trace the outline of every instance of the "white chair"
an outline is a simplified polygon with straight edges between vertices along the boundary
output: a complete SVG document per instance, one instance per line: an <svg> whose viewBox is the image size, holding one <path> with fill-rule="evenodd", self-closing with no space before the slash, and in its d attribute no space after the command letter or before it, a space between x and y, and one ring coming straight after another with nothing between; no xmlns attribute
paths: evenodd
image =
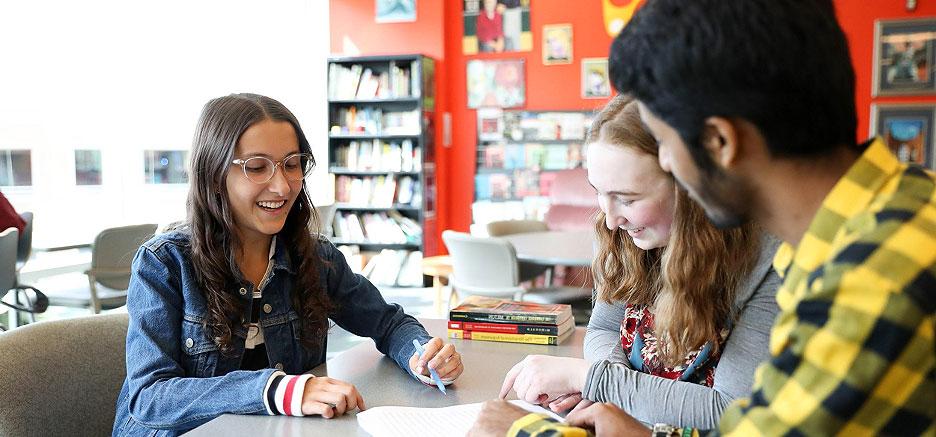
<svg viewBox="0 0 936 437"><path fill-rule="evenodd" d="M446 230L441 234L452 258L453 273L449 280L454 292L470 295L479 295L545 303L564 303L591 297L591 290L571 287L562 287L524 288L520 286L519 269L515 250L509 242L500 238L478 237L456 231Z"/></svg>
<svg viewBox="0 0 936 437"><path fill-rule="evenodd" d="M116 401L126 374L125 357L128 314L120 313L35 323L0 334L0 388L3 394L0 411L0 435L9 437L32 436L93 436L110 435L115 416Z"/></svg>
<svg viewBox="0 0 936 437"><path fill-rule="evenodd" d="M337 204L333 203L331 204L315 206L315 210L317 211L319 217L320 223L318 223L320 229L317 230L313 229L313 231L318 231L326 237L333 237L333 223L337 208ZM310 221L310 226L315 225Z"/></svg>
<svg viewBox="0 0 936 437"><path fill-rule="evenodd" d="M502 220L488 223L486 226L488 236L495 237L518 234L536 232L545 232L549 230L545 222L537 220ZM519 277L520 282L532 280L547 272L551 273L550 266L546 266L527 262L519 261ZM546 284L549 285L548 279Z"/></svg>
<svg viewBox="0 0 936 437"><path fill-rule="evenodd" d="M114 308L125 305L131 272L131 263L136 252L143 243L153 236L157 228L157 224L143 224L105 229L98 234L92 248L91 268L84 273L88 276L89 289L67 290L49 290L45 293L49 296L50 305L81 307L88 307L95 314L106 308Z"/></svg>

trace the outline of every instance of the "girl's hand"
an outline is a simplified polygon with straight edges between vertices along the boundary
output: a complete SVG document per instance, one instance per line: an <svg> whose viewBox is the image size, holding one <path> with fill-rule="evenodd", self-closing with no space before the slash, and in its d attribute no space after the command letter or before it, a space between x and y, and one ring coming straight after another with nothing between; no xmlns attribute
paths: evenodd
<svg viewBox="0 0 936 437"><path fill-rule="evenodd" d="M515 390L519 398L535 404L545 405L552 402L569 393L579 393L583 389L590 365L585 359L537 355L528 355L525 359L516 364L506 375L499 395L501 399L506 398L511 389Z"/></svg>
<svg viewBox="0 0 936 437"><path fill-rule="evenodd" d="M436 370L445 385L451 383L461 375L464 369L460 354L455 349L454 345L450 344L444 344L443 340L439 338L433 338L423 346L424 352L421 356L414 354L410 357L409 364L410 368L413 373L419 375L429 375L429 368Z"/></svg>
<svg viewBox="0 0 936 437"><path fill-rule="evenodd" d="M593 404L592 401L583 399L581 393L574 393L561 396L547 405L549 409L556 413L560 413L569 412L569 413L583 409Z"/></svg>
<svg viewBox="0 0 936 437"><path fill-rule="evenodd" d="M350 410L357 408L363 411L365 407L364 401L356 388L350 383L326 377L317 377L306 380L301 407L303 415L320 415L325 418L330 418L341 415Z"/></svg>

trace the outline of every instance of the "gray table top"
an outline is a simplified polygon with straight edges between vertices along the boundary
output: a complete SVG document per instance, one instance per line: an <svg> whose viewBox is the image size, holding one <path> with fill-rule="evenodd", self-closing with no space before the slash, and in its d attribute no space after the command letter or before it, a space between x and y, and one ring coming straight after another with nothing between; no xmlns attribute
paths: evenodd
<svg viewBox="0 0 936 437"><path fill-rule="evenodd" d="M516 251L518 260L543 265L590 266L594 255L594 245L595 239L593 230L577 230L575 231L554 231L536 232L506 235L498 237L508 241L513 245Z"/></svg>
<svg viewBox="0 0 936 437"><path fill-rule="evenodd" d="M447 387L447 394L443 395L437 388L425 386L407 374L391 360L377 351L372 341L367 341L315 368L312 373L318 376L327 376L352 383L360 392L367 407L386 406L439 407L478 402L496 398L505 375L510 368L529 354L540 354L581 358L585 328L576 328L575 332L558 346L533 345L450 339L462 356L465 371L455 383ZM368 435L358 428L354 412L336 418L267 416L223 415L197 428L187 435L202 436L249 434L257 436L327 435L331 436ZM420 319L432 336L446 337L446 319Z"/></svg>

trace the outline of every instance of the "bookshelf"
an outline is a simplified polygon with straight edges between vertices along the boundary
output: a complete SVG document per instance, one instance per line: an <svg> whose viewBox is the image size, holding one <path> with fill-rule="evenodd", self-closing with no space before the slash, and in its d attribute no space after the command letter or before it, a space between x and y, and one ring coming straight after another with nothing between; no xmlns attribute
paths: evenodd
<svg viewBox="0 0 936 437"><path fill-rule="evenodd" d="M346 256L353 270L366 276L375 284L395 286L424 286L420 260L424 254L434 254L433 237L436 220L435 214L434 105L435 100L434 59L419 54L405 55L353 57L336 57L328 59L329 171L334 180L336 209L332 240Z"/></svg>
<svg viewBox="0 0 936 437"><path fill-rule="evenodd" d="M594 113L586 111L540 111L485 109L478 111L478 131L477 166L475 180L475 200L472 206L473 223L484 224L498 220L527 219L542 220L549 205L548 196L556 171L584 167L584 141Z"/></svg>

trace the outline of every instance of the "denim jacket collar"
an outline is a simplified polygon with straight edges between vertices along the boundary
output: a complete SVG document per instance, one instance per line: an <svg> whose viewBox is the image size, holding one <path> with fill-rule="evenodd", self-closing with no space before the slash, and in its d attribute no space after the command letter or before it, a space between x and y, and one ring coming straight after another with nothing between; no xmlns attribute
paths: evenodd
<svg viewBox="0 0 936 437"><path fill-rule="evenodd" d="M278 233L273 239L273 243L275 246L275 251L272 258L273 264L273 270L284 270L293 276L296 272L295 268L292 264L286 245L285 238L282 238Z"/></svg>

